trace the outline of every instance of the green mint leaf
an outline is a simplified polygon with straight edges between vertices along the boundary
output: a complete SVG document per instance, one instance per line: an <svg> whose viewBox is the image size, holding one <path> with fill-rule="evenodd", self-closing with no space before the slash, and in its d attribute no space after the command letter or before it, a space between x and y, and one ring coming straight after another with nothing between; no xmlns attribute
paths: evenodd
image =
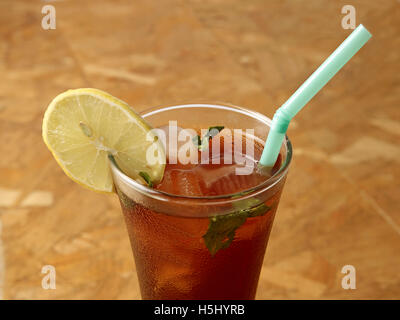
<svg viewBox="0 0 400 320"><path fill-rule="evenodd" d="M230 215L216 216L210 218L210 223L207 232L203 237L205 244L212 256L213 256L221 249L225 249L230 245L234 238L236 229L243 225L246 220L246 216L242 214L228 214Z"/></svg>
<svg viewBox="0 0 400 320"><path fill-rule="evenodd" d="M196 146L197 146L200 151L203 151L207 149L209 144L209 140L213 138L212 137L216 136L218 133L224 129L224 126L213 126L211 127L210 127L202 139L201 138L199 135L194 136L192 139L192 140Z"/></svg>
<svg viewBox="0 0 400 320"><path fill-rule="evenodd" d="M209 145L209 138L204 137L201 142L201 146L200 144L199 149L201 151L207 150Z"/></svg>
<svg viewBox="0 0 400 320"><path fill-rule="evenodd" d="M207 149L208 145L208 137L207 139L205 138L201 139L200 136L197 135L193 137L192 140L196 147L201 151Z"/></svg>
<svg viewBox="0 0 400 320"><path fill-rule="evenodd" d="M271 207L268 206L263 203L262 204L250 209L248 209L242 210L246 212L248 218L256 217L258 216L262 216L267 212L271 210Z"/></svg>
<svg viewBox="0 0 400 320"><path fill-rule="evenodd" d="M206 137L207 137L211 138L215 136L221 131L224 129L224 126L211 126L213 127L209 127L208 131L205 136Z"/></svg>
<svg viewBox="0 0 400 320"><path fill-rule="evenodd" d="M205 244L212 256L214 256L219 250L228 248L234 239L235 235L237 229L244 224L247 218L249 218L263 215L271 209L271 208L262 203L252 208L240 210L236 212L230 214L211 217L208 229L206 233L203 237Z"/></svg>
<svg viewBox="0 0 400 320"><path fill-rule="evenodd" d="M195 146L200 149L202 143L201 139L199 135L197 135L193 137L192 140Z"/></svg>
<svg viewBox="0 0 400 320"><path fill-rule="evenodd" d="M153 186L153 184L150 177L148 173L144 172L140 172L139 174L146 182L151 189Z"/></svg>

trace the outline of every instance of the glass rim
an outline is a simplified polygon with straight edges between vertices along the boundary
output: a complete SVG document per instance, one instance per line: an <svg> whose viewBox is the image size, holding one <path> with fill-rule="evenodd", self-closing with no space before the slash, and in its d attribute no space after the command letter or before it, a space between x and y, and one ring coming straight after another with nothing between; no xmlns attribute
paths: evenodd
<svg viewBox="0 0 400 320"><path fill-rule="evenodd" d="M277 172L265 181L253 187L235 193L211 196L191 196L174 194L152 188L138 182L125 174L116 164L112 157L110 157L110 166L112 171L130 187L141 193L154 198L164 198L164 197L176 200L180 199L185 200L235 200L239 197L250 195L254 193L263 192L274 187L287 174L292 157L292 145L287 135L285 135L285 139L283 143L286 148L286 156L281 166ZM205 108L222 109L231 111L249 116L264 123L270 127L272 120L259 112L226 103L218 102L218 104L210 103L193 103L168 106L158 106L147 109L139 113L144 119L149 116L170 110L192 108Z"/></svg>

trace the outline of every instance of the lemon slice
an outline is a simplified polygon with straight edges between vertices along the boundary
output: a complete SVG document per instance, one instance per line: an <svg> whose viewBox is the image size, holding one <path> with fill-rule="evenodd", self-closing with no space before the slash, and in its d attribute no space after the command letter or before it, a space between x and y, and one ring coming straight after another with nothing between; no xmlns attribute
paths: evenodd
<svg viewBox="0 0 400 320"><path fill-rule="evenodd" d="M55 97L48 107L44 115L42 131L44 141L56 160L67 175L76 182L92 190L102 192L113 192L113 184L109 162L109 154L113 155L118 166L129 176L140 181L141 172L147 173L153 183L161 182L165 167L165 152L162 145L153 133L150 126L124 102L100 90L89 88L84 88L66 91Z"/></svg>

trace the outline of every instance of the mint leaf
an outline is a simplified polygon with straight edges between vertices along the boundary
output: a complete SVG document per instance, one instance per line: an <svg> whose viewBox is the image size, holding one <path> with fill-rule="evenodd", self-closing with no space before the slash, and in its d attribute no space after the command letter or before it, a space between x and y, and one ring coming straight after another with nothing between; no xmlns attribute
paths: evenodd
<svg viewBox="0 0 400 320"><path fill-rule="evenodd" d="M151 189L153 186L153 184L150 177L148 173L144 172L140 172L139 174L146 182Z"/></svg>
<svg viewBox="0 0 400 320"><path fill-rule="evenodd" d="M230 245L234 238L236 229L243 225L246 220L246 216L242 214L228 214L230 215L216 216L210 218L210 223L207 232L203 237L206 246L210 252L213 257L220 249L225 249Z"/></svg>
<svg viewBox="0 0 400 320"><path fill-rule="evenodd" d="M203 138L201 142L201 146L200 144L199 149L201 151L207 150L209 145L209 138Z"/></svg>
<svg viewBox="0 0 400 320"><path fill-rule="evenodd" d="M224 126L211 126L213 127L209 127L208 131L205 135L204 137L208 137L211 138L215 136L221 131L224 129Z"/></svg>
<svg viewBox="0 0 400 320"><path fill-rule="evenodd" d="M208 145L208 137L207 139L205 138L201 139L199 135L197 135L193 137L192 140L196 147L201 151L207 149Z"/></svg>
<svg viewBox="0 0 400 320"><path fill-rule="evenodd" d="M206 150L208 148L209 140L213 138L212 137L216 136L218 133L224 129L224 126L214 126L210 127L202 139L201 138L199 135L194 136L192 139L192 140L196 146L197 146L200 151Z"/></svg>
<svg viewBox="0 0 400 320"><path fill-rule="evenodd" d="M192 140L196 147L197 145L198 149L201 145L201 139L199 135L197 135L193 137Z"/></svg>
<svg viewBox="0 0 400 320"><path fill-rule="evenodd" d="M219 250L228 248L234 239L236 230L245 223L246 219L249 218L263 215L271 209L271 208L262 203L257 206L249 209L244 209L230 214L211 217L208 229L206 233L203 237L205 244L212 256L214 256Z"/></svg>

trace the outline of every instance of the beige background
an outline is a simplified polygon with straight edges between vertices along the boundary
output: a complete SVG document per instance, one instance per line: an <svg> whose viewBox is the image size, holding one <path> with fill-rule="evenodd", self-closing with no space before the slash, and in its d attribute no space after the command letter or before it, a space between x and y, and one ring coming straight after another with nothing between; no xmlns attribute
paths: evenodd
<svg viewBox="0 0 400 320"><path fill-rule="evenodd" d="M251 108L270 116L351 31L341 28L341 7L352 3L357 11L357 23L363 23L375 36L307 107L290 126L289 134L295 149L293 161L272 233L260 280L258 299L297 298L349 299L400 298L400 219L399 210L400 114L399 107L400 93L399 62L400 2L393 0L334 1L322 0L273 1L255 0L249 1L231 0L53 1L57 14L56 30L41 29L42 8L48 1L28 1L0 0L0 7L0 296L6 299L135 299L140 297L130 246L116 196L97 195L76 185L65 176L43 144L41 137L41 120L45 109L52 97L69 88L84 87L100 88L128 102L138 111L156 105L202 100L223 101ZM48 264L57 267L57 290L42 290L41 267ZM341 268L349 263L357 269L357 290L341 289Z"/></svg>

